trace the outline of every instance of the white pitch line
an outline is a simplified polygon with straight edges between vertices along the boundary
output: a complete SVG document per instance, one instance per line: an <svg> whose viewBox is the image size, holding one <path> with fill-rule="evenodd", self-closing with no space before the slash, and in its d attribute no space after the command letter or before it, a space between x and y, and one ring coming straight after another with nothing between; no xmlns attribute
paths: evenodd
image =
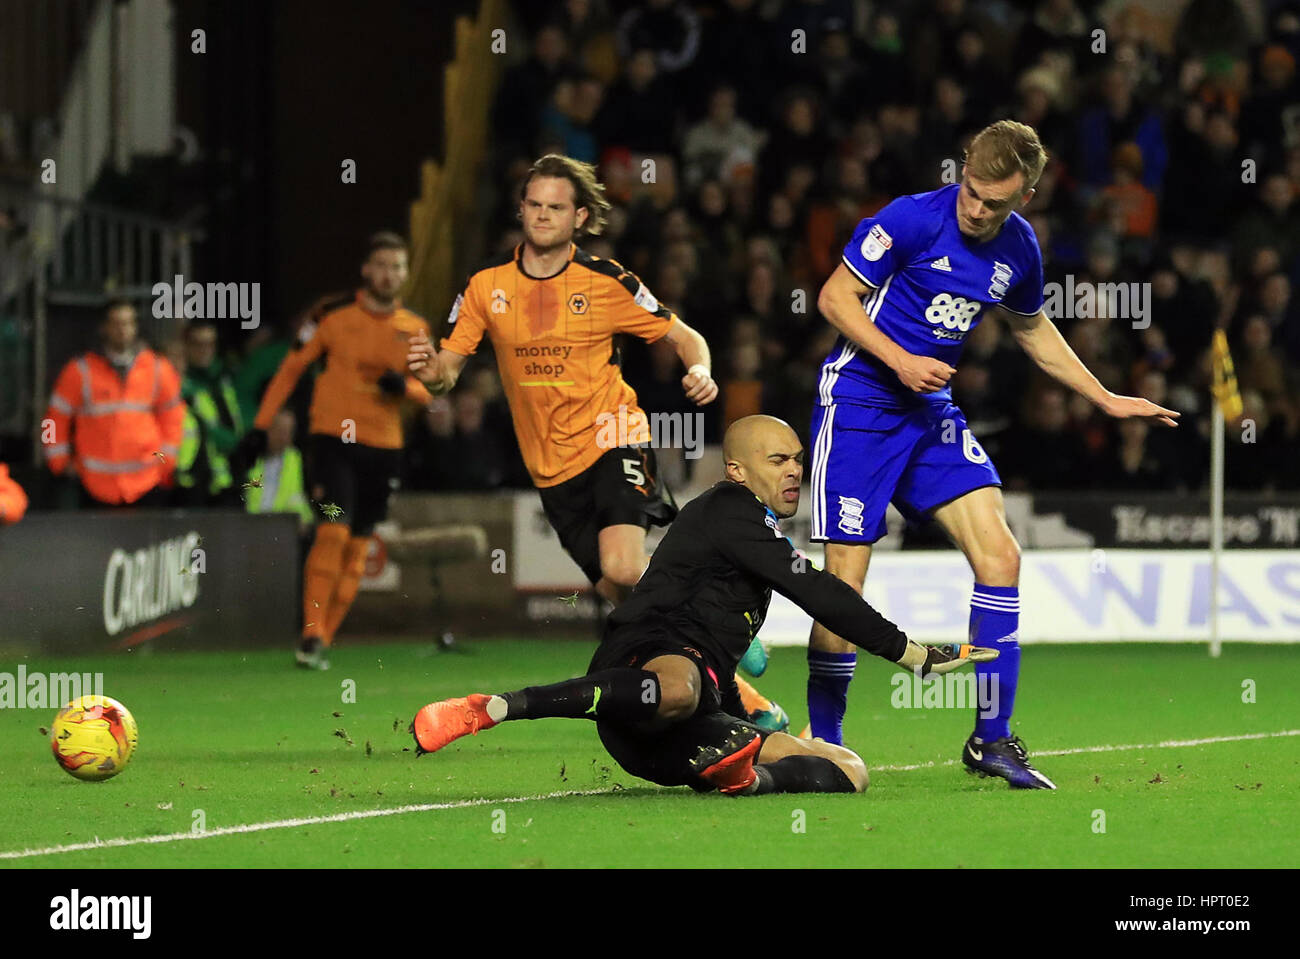
<svg viewBox="0 0 1300 959"><path fill-rule="evenodd" d="M324 816L306 817L224 827L196 832L182 832L144 837L120 838L42 848L0 852L0 860L9 860L98 849L202 839L280 829L382 817L417 812L427 812L490 805L514 804L556 798L610 794L618 790L559 791L540 795L494 799L479 799L433 804L416 804L387 808L355 811Z"/></svg>
<svg viewBox="0 0 1300 959"><path fill-rule="evenodd" d="M0 860L12 860L82 851L203 839L280 829L383 817L409 813L439 811L489 805L515 804L556 798L613 794L616 790L561 791L530 796L466 800L445 803L417 804L381 809L362 810L317 817L306 817L224 827L198 832L184 832L144 837L120 838L42 848L0 852ZM1108 745L1037 751L1035 756L1055 756L1161 748L1174 748L1282 737L1300 736L1300 729L1186 740L1168 740L1151 744ZM958 760L869 767L873 771L909 771L957 764Z"/></svg>
<svg viewBox="0 0 1300 959"><path fill-rule="evenodd" d="M1033 756L1057 756L1163 748L1176 748L1271 738L1300 736L1300 728L1273 732L1214 737L1188 740L1166 740L1158 743L1118 745L1104 745L1052 750L1035 750ZM912 771L928 768L956 765L960 760L950 759L940 762L931 761L918 764L869 766L869 771Z"/></svg>

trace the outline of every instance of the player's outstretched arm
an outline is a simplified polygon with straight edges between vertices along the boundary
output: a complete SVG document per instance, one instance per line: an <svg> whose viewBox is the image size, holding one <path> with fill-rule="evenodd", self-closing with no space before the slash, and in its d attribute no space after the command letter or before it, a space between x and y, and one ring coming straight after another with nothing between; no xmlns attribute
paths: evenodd
<svg viewBox="0 0 1300 959"><path fill-rule="evenodd" d="M410 337L408 352L408 370L434 395L443 395L455 386L467 358L463 355L447 349L437 351L427 336L421 330Z"/></svg>
<svg viewBox="0 0 1300 959"><path fill-rule="evenodd" d="M1072 350L1053 322L1041 311L1031 317L1004 310L1003 315L1008 317L1012 331L1021 347L1039 367L1061 383L1083 396L1107 414L1118 418L1143 417L1165 426L1176 427L1180 412L1163 408L1143 398L1118 395L1106 389Z"/></svg>
<svg viewBox="0 0 1300 959"><path fill-rule="evenodd" d="M992 661L998 657L998 650L962 644L923 645L909 638L891 621L877 611L851 587L831 574L814 566L792 548L784 565L770 564L773 588L790 599L818 622L866 651L895 663L922 676L946 673L972 663Z"/></svg>
<svg viewBox="0 0 1300 959"><path fill-rule="evenodd" d="M298 382L311 364L322 357L326 351L325 342L326 336L324 320L308 340L289 350L265 389L253 426L254 430L267 431L275 416L293 392Z"/></svg>
<svg viewBox="0 0 1300 959"><path fill-rule="evenodd" d="M720 501L709 533L721 553L738 567L766 582L770 587L785 596L820 623L866 651L925 675L933 671L940 674L973 662L988 661L997 657L997 651L957 644L929 648L908 639L899 627L866 602L855 590L828 572L819 569L795 549L788 538L775 536L762 505L743 494Z"/></svg>
<svg viewBox="0 0 1300 959"><path fill-rule="evenodd" d="M687 371L681 382L687 398L697 405L705 405L716 399L719 389L711 374L711 354L706 341L701 334L676 317L663 338L673 346Z"/></svg>
<svg viewBox="0 0 1300 959"><path fill-rule="evenodd" d="M862 298L876 288L864 283L841 262L819 293L818 308L836 330L888 366L908 389L918 393L930 393L942 389L956 370L948 364L935 358L915 355L904 349L878 328L867 314L862 304Z"/></svg>
<svg viewBox="0 0 1300 959"><path fill-rule="evenodd" d="M325 355L327 351L326 341L329 336L329 319L324 317L307 340L301 341L285 355L265 390L252 426L239 441L231 454L241 469L252 467L267 449L267 432L274 418L293 392L297 384L310 365Z"/></svg>

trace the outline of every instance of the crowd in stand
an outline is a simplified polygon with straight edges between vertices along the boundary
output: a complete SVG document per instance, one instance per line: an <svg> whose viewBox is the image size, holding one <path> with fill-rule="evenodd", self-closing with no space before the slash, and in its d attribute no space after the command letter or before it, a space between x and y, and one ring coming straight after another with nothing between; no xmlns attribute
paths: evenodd
<svg viewBox="0 0 1300 959"><path fill-rule="evenodd" d="M710 342L722 395L708 415L711 438L736 417L762 409L806 431L820 365L836 336L815 309L816 295L855 226L898 195L935 189L959 177L963 144L986 123L1006 116L1035 126L1051 156L1025 215L1038 234L1048 283L1061 291L1048 313L1105 386L1180 409L1184 424L1175 432L1112 422L1035 369L994 316L985 315L970 338L952 389L1010 489L1199 489L1209 479L1209 343L1215 327L1227 329L1245 405L1244 423L1229 429L1228 485L1245 489L1300 487L1295 451L1300 435L1300 305L1291 290L1300 280L1300 5L1227 0L1159 4L1110 0L856 2L852 0L562 1L515 5L529 42L527 57L506 69L494 110L494 171L502 188L490 222L497 249L517 244L517 184L533 158L551 150L596 163L615 207L609 229L583 246L623 263ZM475 453L432 483L510 483L510 432L487 365L484 374L418 430L415 450L472 438ZM671 352L630 342L624 350L626 374L648 411L685 411ZM1108 295L1089 305L1070 295L1089 284L1138 284L1132 303Z"/></svg>
<svg viewBox="0 0 1300 959"><path fill-rule="evenodd" d="M1178 430L1151 429L1142 421L1113 422L1037 370L994 315L985 315L968 338L952 391L1010 489L1199 490L1209 481L1210 339L1216 327L1227 331L1244 403L1244 419L1228 429L1227 486L1243 490L1300 489L1300 225L1300 2L1091 0L870 2L866 0L532 0L515 4L526 52L504 71L492 117L490 252L511 249L523 239L516 220L521 179L536 156L555 151L597 164L613 208L607 230L582 244L595 255L619 260L710 343L721 396L706 412L706 440L750 412L772 412L806 434L821 364L837 335L816 310L817 294L856 225L899 195L935 189L959 177L963 144L989 121L1009 117L1035 126L1051 156L1032 200L1024 210L1042 249L1051 315L1075 350L1106 387L1183 411ZM175 367L185 421L167 419L158 394L148 396L162 425L147 441L176 456L156 477L171 502L241 504L298 512L308 521L291 411L276 424L270 473L285 487L267 492L231 457L268 381L301 329L350 295L322 298L276 334L264 327L234 358L218 356L215 329L199 323L159 351ZM452 392L410 422L402 485L411 490L478 490L528 486L490 350L483 349ZM649 413L690 412L673 349L634 340L623 345L625 374ZM76 404L85 377L140 366L140 347L110 342L117 303L105 313L102 371L69 363L49 415ZM1076 299L1073 291L1104 284L1135 294ZM80 478L87 501L112 502L112 496ZM304 424L306 384L290 406Z"/></svg>

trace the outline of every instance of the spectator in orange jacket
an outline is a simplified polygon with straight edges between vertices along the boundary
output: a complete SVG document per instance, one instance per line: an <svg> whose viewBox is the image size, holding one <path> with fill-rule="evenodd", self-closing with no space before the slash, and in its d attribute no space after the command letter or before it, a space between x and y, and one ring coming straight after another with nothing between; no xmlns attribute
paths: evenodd
<svg viewBox="0 0 1300 959"><path fill-rule="evenodd" d="M166 487L170 486L182 437L185 411L177 371L167 359L138 343L135 307L126 300L115 300L108 305L100 328L101 346L68 362L59 375L41 429L49 467L56 476L73 470L81 485L83 506L165 505Z"/></svg>
<svg viewBox="0 0 1300 959"><path fill-rule="evenodd" d="M24 516L28 503L28 499L22 487L10 477L7 465L0 462L0 526L10 525L19 521Z"/></svg>

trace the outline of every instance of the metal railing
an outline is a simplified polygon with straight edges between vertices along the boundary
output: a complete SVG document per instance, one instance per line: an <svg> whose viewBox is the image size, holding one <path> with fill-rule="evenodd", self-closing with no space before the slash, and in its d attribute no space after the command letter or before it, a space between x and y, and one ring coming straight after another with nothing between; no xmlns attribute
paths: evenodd
<svg viewBox="0 0 1300 959"><path fill-rule="evenodd" d="M11 212L17 227L0 238L0 433L15 435L30 429L39 437L39 416L47 400L50 309L98 307L114 295L141 300L151 296L154 284L190 272L190 251L196 232L185 225L85 200L107 164L113 161L122 173L135 155L157 155L169 150L173 114L169 19L164 16L168 0L83 0L70 10L25 13L23 36L40 36L74 16L78 46L74 62L60 69L62 87L53 127L59 131L46 156L26 158L39 172L23 182L0 182L0 208ZM49 86L49 68L23 60L4 75ZM34 109L51 96L46 88L31 89L25 102ZM141 315L142 326L149 326L150 317Z"/></svg>
<svg viewBox="0 0 1300 959"><path fill-rule="evenodd" d="M28 227L25 235L0 249L0 409L0 433L19 434L31 428L39 443L39 414L48 399L49 311L51 307L99 307L110 297L121 296L138 301L152 299L155 283L170 282L175 275L191 276L191 247L201 234L187 225L108 206L0 186L0 206L16 211L15 219Z"/></svg>
<svg viewBox="0 0 1300 959"><path fill-rule="evenodd" d="M116 207L30 191L23 192L0 186L0 205L17 210L17 220L30 226L27 237L13 249L0 253L5 258L0 269L0 309L7 309L9 299L43 273L42 284L52 304L97 305L109 294L143 299L160 280L170 281L175 273L189 275L191 242L198 237L198 231L184 224Z"/></svg>

